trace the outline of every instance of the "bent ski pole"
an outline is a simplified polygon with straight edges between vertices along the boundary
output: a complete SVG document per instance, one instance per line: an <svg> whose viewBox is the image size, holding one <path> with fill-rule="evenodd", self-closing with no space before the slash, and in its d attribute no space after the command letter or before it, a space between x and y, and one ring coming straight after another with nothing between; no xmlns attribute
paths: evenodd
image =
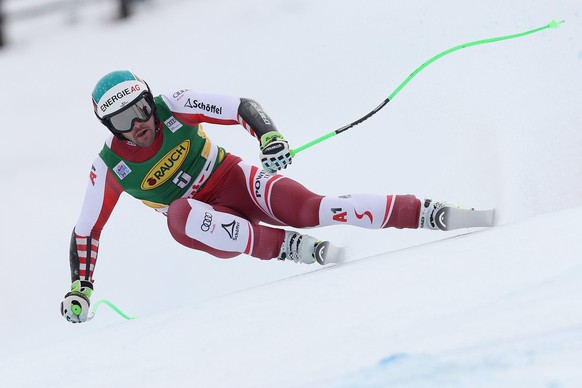
<svg viewBox="0 0 582 388"><path fill-rule="evenodd" d="M421 71L432 63L446 55L464 48L479 45L505 40L521 37L550 28L556 29L560 24L564 23L564 20L558 21L553 20L544 26L527 31L510 35L502 36L474 41L459 45L446 50L434 56L417 68L379 105L367 114L355 121L347 125L318 138L300 147L290 150L292 156L308 148L343 132L361 123L379 111L390 101Z"/></svg>
<svg viewBox="0 0 582 388"><path fill-rule="evenodd" d="M131 317L127 315L111 302L105 299L99 299L95 304L92 311L92 315L87 319L90 320L94 318L98 307L101 304L105 304L108 306L118 314L127 320L132 320L136 318L135 316Z"/></svg>

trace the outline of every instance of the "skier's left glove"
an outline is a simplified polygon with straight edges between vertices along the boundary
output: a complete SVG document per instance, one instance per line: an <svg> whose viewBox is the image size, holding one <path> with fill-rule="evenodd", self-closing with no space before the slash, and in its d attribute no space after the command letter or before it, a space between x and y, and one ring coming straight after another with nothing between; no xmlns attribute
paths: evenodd
<svg viewBox="0 0 582 388"><path fill-rule="evenodd" d="M261 136L261 147L260 158L264 169L269 173L274 174L285 168L292 163L292 156L287 142L281 134L277 132L269 132Z"/></svg>
<svg viewBox="0 0 582 388"><path fill-rule="evenodd" d="M71 286L71 291L66 294L61 304L61 313L69 322L76 323L81 323L87 321L90 307L90 298L93 290L92 283L86 281L75 280Z"/></svg>

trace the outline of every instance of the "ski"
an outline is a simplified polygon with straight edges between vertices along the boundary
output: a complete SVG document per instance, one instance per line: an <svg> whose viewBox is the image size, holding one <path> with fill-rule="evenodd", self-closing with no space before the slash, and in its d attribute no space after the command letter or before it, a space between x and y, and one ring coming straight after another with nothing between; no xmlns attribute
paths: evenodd
<svg viewBox="0 0 582 388"><path fill-rule="evenodd" d="M463 209L449 206L445 206L437 210L435 217L435 222L438 228L442 230L447 231L464 228L477 227L492 227L494 224L494 209L482 210Z"/></svg>
<svg viewBox="0 0 582 388"><path fill-rule="evenodd" d="M319 264L323 265L332 263L339 264L344 263L346 259L346 254L344 248L334 246L328 241L323 241L316 246L314 254L316 260Z"/></svg>

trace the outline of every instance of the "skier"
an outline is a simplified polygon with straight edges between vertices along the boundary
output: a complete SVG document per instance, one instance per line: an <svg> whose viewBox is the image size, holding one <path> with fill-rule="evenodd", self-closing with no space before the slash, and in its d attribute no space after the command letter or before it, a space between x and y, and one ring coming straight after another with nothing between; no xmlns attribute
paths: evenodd
<svg viewBox="0 0 582 388"><path fill-rule="evenodd" d="M61 314L72 323L87 321L93 285L93 274L98 252L100 235L122 192L126 192L167 217L167 225L174 239L187 247L203 251L220 258L232 258L243 253L263 260L278 259L310 264L315 263L323 264L341 261L342 250L329 243L282 227L302 228L342 224L373 229L393 227L408 228L444 229L435 212L447 207L444 203L427 200L422 201L412 195L385 195L357 194L334 197L315 194L293 180L276 173L291 164L292 158L288 143L259 104L252 99L201 93L186 89L154 97L147 83L130 71L113 71L99 80L92 93L94 111L98 119L112 132L92 165L81 214L73 230L70 245L71 291L66 294L61 306ZM240 124L260 142L260 157L263 169L250 164L213 143L203 131L201 123L228 125Z"/></svg>

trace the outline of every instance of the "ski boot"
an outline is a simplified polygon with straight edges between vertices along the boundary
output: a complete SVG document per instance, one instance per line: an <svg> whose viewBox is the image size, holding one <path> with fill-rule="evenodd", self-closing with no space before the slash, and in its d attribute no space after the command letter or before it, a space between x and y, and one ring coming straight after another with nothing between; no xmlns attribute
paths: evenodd
<svg viewBox="0 0 582 388"><path fill-rule="evenodd" d="M297 263L312 264L316 262L322 265L333 263L340 263L344 261L344 256L343 249L333 246L330 242L318 240L311 236L289 231L285 231L285 237L279 254L277 259L282 260L292 260Z"/></svg>
<svg viewBox="0 0 582 388"><path fill-rule="evenodd" d="M476 227L492 227L494 222L494 209L483 210L477 211L473 209L463 209L458 206L449 204L445 202L437 202L427 198L421 205L419 220L419 228L423 228L433 230L442 230L446 231L463 228Z"/></svg>

